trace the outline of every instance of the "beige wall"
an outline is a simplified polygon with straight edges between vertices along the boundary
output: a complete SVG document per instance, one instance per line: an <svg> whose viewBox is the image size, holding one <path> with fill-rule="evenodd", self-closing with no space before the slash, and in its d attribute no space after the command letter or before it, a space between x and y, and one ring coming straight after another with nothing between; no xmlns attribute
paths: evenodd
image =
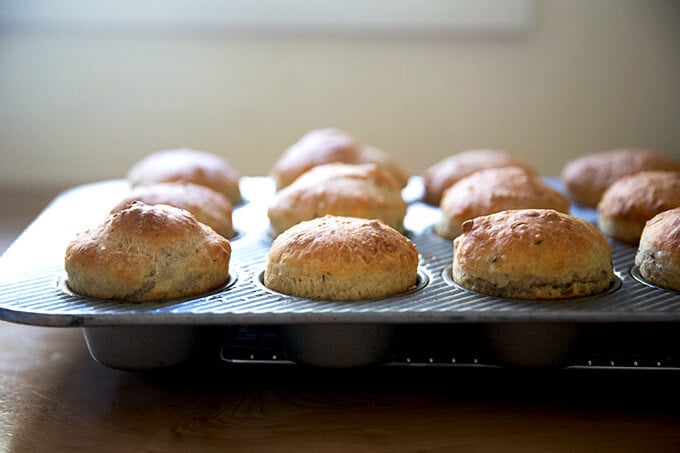
<svg viewBox="0 0 680 453"><path fill-rule="evenodd" d="M88 181L122 177L132 163L156 149L186 146L212 151L226 157L247 175L265 174L281 151L306 131L319 126L338 126L365 141L389 150L417 174L432 163L463 148L503 147L534 163L544 175L556 175L566 160L590 151L625 145L648 145L680 157L680 2L631 0L538 1L534 26L523 35L508 37L429 37L232 35L217 33L191 33L174 36L161 32L122 33L4 28L0 33L0 185L37 185L66 186Z"/></svg>

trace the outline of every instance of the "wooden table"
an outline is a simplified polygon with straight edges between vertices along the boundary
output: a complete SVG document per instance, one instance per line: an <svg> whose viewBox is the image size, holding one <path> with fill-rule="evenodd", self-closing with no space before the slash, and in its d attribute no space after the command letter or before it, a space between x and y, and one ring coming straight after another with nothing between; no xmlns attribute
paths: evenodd
<svg viewBox="0 0 680 453"><path fill-rule="evenodd" d="M252 368L242 369L195 367L137 374L107 368L90 359L79 328L46 328L0 323L0 451L37 451L380 451L625 451L680 451L679 373L605 371L397 368L342 371L295 368Z"/></svg>
<svg viewBox="0 0 680 453"><path fill-rule="evenodd" d="M133 373L106 368L90 358L80 329L24 326L0 321L0 451L16 452L221 451L436 451L680 451L680 372L600 370L511 370L487 368L380 368L353 370L328 370L301 368L232 368L201 365L150 373ZM43 194L9 202L1 197L4 209L0 230L8 234L29 221L52 196Z"/></svg>

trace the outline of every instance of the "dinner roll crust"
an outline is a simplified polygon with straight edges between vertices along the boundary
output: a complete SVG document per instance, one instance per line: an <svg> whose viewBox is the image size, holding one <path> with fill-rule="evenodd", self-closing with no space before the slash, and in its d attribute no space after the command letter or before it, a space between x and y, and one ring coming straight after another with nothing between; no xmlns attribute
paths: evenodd
<svg viewBox="0 0 680 453"><path fill-rule="evenodd" d="M663 170L680 172L680 161L671 157L652 150L631 148L604 151L579 157L567 163L561 173L561 178L571 199L580 204L590 207L596 207L606 189L619 179L625 176L634 174L643 171Z"/></svg>
<svg viewBox="0 0 680 453"><path fill-rule="evenodd" d="M524 209L503 211L466 221L463 225L463 233L454 240L454 255L452 269L452 277L455 282L468 289L495 296L525 299L555 299L576 297L599 293L607 289L614 278L611 247L599 230L584 220L553 210Z"/></svg>
<svg viewBox="0 0 680 453"><path fill-rule="evenodd" d="M113 208L111 212L118 212L134 201L140 201L149 205L164 204L187 210L200 222L210 226L219 234L227 238L232 238L236 234L233 228L232 217L233 208L228 199L223 195L207 187L189 183L180 182L176 183L161 183L137 186Z"/></svg>
<svg viewBox="0 0 680 453"><path fill-rule="evenodd" d="M208 187L224 195L234 205L241 203L242 199L239 186L240 176L239 171L223 158L214 154L202 151L185 148L157 151L147 156L131 167L127 174L127 178L133 186L143 185L162 182L177 182L182 181Z"/></svg>
<svg viewBox="0 0 680 453"><path fill-rule="evenodd" d="M435 230L438 235L451 240L462 233L462 225L466 220L504 210L533 208L542 209L552 209L569 214L570 202L568 198L544 182L540 177L528 174L524 169L517 167L500 167L481 170L463 178L445 191L441 203L441 219L435 226Z"/></svg>
<svg viewBox="0 0 680 453"><path fill-rule="evenodd" d="M604 193L597 207L598 213L598 224L601 230L609 236L620 241L630 243L636 243L639 239L646 222L660 212L680 206L680 173L661 171L645 171L624 177L613 183Z"/></svg>
<svg viewBox="0 0 680 453"><path fill-rule="evenodd" d="M342 163L358 163L361 150L361 146L354 138L342 131L334 128L314 129L307 133L299 140L283 152L270 171L270 176L274 179L277 190L287 186L305 172L316 166L335 162Z"/></svg>
<svg viewBox="0 0 680 453"><path fill-rule="evenodd" d="M402 197L399 185L392 175L374 164L357 165L336 163L317 166L302 175L291 184L278 192L273 202L268 208L268 212L273 234L278 234L300 222L325 215L349 216L370 219L379 219L399 231L403 231L403 221L407 207Z"/></svg>
<svg viewBox="0 0 680 453"><path fill-rule="evenodd" d="M406 237L380 221L336 216L325 216L297 224L280 235L274 240L268 256L264 278L265 286L275 291L289 295L322 300L354 300L382 298L402 293L414 288L417 282L418 253L414 244Z"/></svg>
<svg viewBox="0 0 680 453"><path fill-rule="evenodd" d="M92 229L79 233L67 247L65 257L65 268L70 289L81 295L104 299L119 299L136 302L179 298L197 295L214 289L226 283L229 278L229 263L231 248L229 241L198 221L187 211L166 205L149 205L136 201L123 209L108 216L103 223Z"/></svg>
<svg viewBox="0 0 680 453"><path fill-rule="evenodd" d="M423 172L424 202L439 207L444 191L464 177L482 169L512 166L520 167L530 174L536 174L534 169L507 151L487 149L465 150L438 162L427 169Z"/></svg>
<svg viewBox="0 0 680 453"><path fill-rule="evenodd" d="M637 253L635 259L635 263L638 267L640 275L650 283L663 288L680 291L680 207L659 213L647 222L641 236Z"/></svg>
<svg viewBox="0 0 680 453"><path fill-rule="evenodd" d="M373 163L390 173L401 186L406 187L410 176L406 169L395 159L383 150L373 146L360 143L344 131L334 128L326 128L311 130L285 151L275 163L270 172L270 176L274 179L277 190L289 185L300 176L316 166L332 163L358 164Z"/></svg>
<svg viewBox="0 0 680 453"><path fill-rule="evenodd" d="M405 187L408 183L410 178L410 174L406 168L392 156L383 150L371 145L362 145L359 157L358 164L367 163L373 163L384 170L391 174L398 183L401 188Z"/></svg>

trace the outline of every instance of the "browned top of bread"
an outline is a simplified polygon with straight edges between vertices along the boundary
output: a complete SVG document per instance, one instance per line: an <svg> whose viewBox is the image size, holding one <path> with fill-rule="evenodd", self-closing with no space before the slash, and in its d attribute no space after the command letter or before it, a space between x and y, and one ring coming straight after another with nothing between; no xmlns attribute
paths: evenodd
<svg viewBox="0 0 680 453"><path fill-rule="evenodd" d="M353 164L374 163L390 173L402 187L406 186L410 175L407 171L397 160L381 149L368 145L361 144L348 134L341 130L333 128L313 129L287 149L275 163L270 172L270 176L274 179L277 189L282 189L290 184L301 175L314 167L330 163L340 163Z"/></svg>
<svg viewBox="0 0 680 453"><path fill-rule="evenodd" d="M619 218L644 222L651 218L659 212L680 206L680 173L665 171L644 171L618 179L605 191L597 207L599 214L610 218Z"/></svg>
<svg viewBox="0 0 680 453"><path fill-rule="evenodd" d="M427 169L423 174L423 181L425 192L424 201L435 206L439 206L443 192L464 177L482 169L491 168L513 166L522 168L529 173L536 174L530 166L506 151L502 150L479 149L463 151L438 162Z"/></svg>
<svg viewBox="0 0 680 453"><path fill-rule="evenodd" d="M358 163L374 163L391 174L402 188L407 185L410 177L410 174L406 168L388 153L383 150L373 146L367 145L363 145L359 157Z"/></svg>
<svg viewBox="0 0 680 453"><path fill-rule="evenodd" d="M663 211L656 215L646 223L640 243L644 242L652 246L657 250L662 251L667 251L676 254L680 265L680 207Z"/></svg>
<svg viewBox="0 0 680 453"><path fill-rule="evenodd" d="M468 288L496 296L537 299L544 298L564 298L600 292L606 289L613 278L611 248L602 233L591 224L581 219L553 210L523 209L503 211L466 221L463 225L463 234L454 240L454 257L452 273L454 281Z"/></svg>
<svg viewBox="0 0 680 453"><path fill-rule="evenodd" d="M357 163L361 152L361 145L353 138L339 129L327 128L313 130L304 135L301 139L288 148L275 163L270 173L274 180L278 189L282 188L292 183L295 179L308 170L319 165L336 162L347 163Z"/></svg>
<svg viewBox="0 0 680 453"><path fill-rule="evenodd" d="M648 281L656 285L669 289L680 291L680 207L661 212L647 222L642 232L638 249L635 259L635 263L639 268L640 274Z"/></svg>
<svg viewBox="0 0 680 453"><path fill-rule="evenodd" d="M325 215L347 216L371 219L379 219L398 230L403 230L403 219L406 213L406 204L401 196L400 186L390 173L373 164L358 165L336 163L317 166L302 175L291 184L278 192L268 210L268 214L273 232L277 234L304 220L308 220Z"/></svg>
<svg viewBox="0 0 680 453"><path fill-rule="evenodd" d="M545 183L540 177L529 174L520 167L500 167L481 170L463 178L445 191L441 203L442 218L435 230L441 235L447 238L452 239L462 232L462 223L466 220L504 210L529 208L552 209L567 213L569 212L570 202L565 196Z"/></svg>
<svg viewBox="0 0 680 453"><path fill-rule="evenodd" d="M231 248L229 241L198 221L187 211L166 205L149 205L136 201L121 210L111 214L98 227L79 233L68 245L65 256L65 265L69 286L74 292L87 296L106 299L122 299L132 301L143 301L178 298L199 294L218 287L228 281Z"/></svg>
<svg viewBox="0 0 680 453"><path fill-rule="evenodd" d="M285 231L274 240L269 253L263 283L271 289L290 295L319 299L338 300L370 299L402 293L415 286L417 279L418 254L415 246L409 239L380 221L336 216L326 216L302 222Z"/></svg>
<svg viewBox="0 0 680 453"><path fill-rule="evenodd" d="M148 205L164 204L187 210L199 221L209 226L222 236L230 238L235 235L232 223L232 205L225 196L207 187L185 182L161 183L137 186L113 208L111 212L116 212L126 208L133 201L141 201Z"/></svg>
<svg viewBox="0 0 680 453"><path fill-rule="evenodd" d="M223 158L214 154L203 151L181 148L182 149L164 150L155 152L147 156L132 166L128 172L127 177L133 186L164 182L175 182L184 181L208 187L224 195L233 204L241 203L242 199L239 186L240 174L236 168Z"/></svg>
<svg viewBox="0 0 680 453"><path fill-rule="evenodd" d="M641 149L616 149L582 156L567 163L560 174L571 198L575 201L586 206L595 207L598 203L604 191L613 183L622 177L642 171L655 170L680 171L680 161L653 150Z"/></svg>

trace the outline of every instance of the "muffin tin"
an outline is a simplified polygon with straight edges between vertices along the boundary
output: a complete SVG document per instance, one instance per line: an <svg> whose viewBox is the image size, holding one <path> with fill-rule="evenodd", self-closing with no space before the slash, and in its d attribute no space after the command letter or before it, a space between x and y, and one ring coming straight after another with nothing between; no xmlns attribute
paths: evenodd
<svg viewBox="0 0 680 453"><path fill-rule="evenodd" d="M245 201L234 209L233 220L239 235L233 239L229 283L201 297L159 302L135 303L84 298L69 291L63 267L64 249L76 232L99 223L129 188L125 180L104 181L74 188L59 195L22 234L0 259L0 319L29 325L82 328L91 357L109 367L132 370L153 369L206 360L229 366L276 364L342 368L364 366L515 366L680 368L680 293L646 284L633 267L636 247L611 241L616 278L608 290L600 295L556 301L526 301L487 296L458 287L450 277L453 244L432 232L440 211L419 201L423 183L415 176L402 193L409 204L405 225L420 254L417 287L410 292L386 299L345 302L312 300L275 293L262 285L262 274L272 239L265 210L274 195L274 183L266 177L243 177L240 185ZM573 205L571 213L595 223L595 211ZM546 180L559 187L559 180Z"/></svg>

